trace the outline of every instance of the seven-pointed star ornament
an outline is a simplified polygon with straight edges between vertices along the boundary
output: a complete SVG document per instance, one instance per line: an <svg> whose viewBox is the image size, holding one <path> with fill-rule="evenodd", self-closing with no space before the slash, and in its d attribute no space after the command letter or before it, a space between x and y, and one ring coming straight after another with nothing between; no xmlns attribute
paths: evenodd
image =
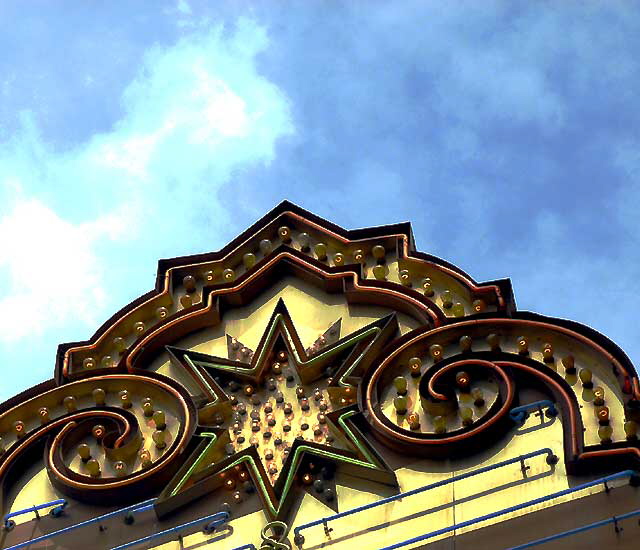
<svg viewBox="0 0 640 550"><path fill-rule="evenodd" d="M255 352L228 334L229 359L172 347L167 348L173 362L188 372L196 381L202 393L193 398L199 406L199 427L196 433L202 440L157 500L156 511L162 516L196 498L224 486L229 489L257 490L270 520L286 518L301 488L333 508L336 500L335 487L332 481L336 468L351 475L397 487L396 476L362 434L367 425L357 405L357 384L383 346L398 334L398 325L395 313L380 319L340 339L341 321L337 320L308 349L304 348L284 302L279 300ZM241 491L236 490L232 498L239 500L243 498Z"/></svg>

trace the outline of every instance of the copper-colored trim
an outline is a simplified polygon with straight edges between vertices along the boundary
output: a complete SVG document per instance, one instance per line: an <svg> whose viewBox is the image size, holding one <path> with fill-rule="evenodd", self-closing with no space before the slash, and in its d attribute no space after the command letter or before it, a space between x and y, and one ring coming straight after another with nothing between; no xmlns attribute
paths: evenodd
<svg viewBox="0 0 640 550"><path fill-rule="evenodd" d="M406 234L390 234L380 238L397 238L401 239L403 244L402 251L405 258L410 258L420 262L428 263L432 265L437 269L446 273L455 279L459 280L473 292L480 293L485 293L493 289L495 292L499 302L499 306L503 308L505 304L504 298L502 296L500 288L496 285L478 286L471 280L467 277L451 269L432 262L411 256L408 237ZM345 244L372 241L375 237L365 238L367 239L350 240L312 221L292 212L286 212L282 215L287 215L320 231L330 234L335 238Z"/></svg>
<svg viewBox="0 0 640 550"><path fill-rule="evenodd" d="M441 326L422 333L404 343L401 347L394 351L393 355L383 361L381 367L386 365L391 358L396 356L404 350L413 345L422 339L430 338L435 335L448 330L455 330L467 326L471 327L481 325L496 325L500 324L515 325L544 328L553 331L563 333L572 337L601 354L609 361L626 377L632 379L633 389L633 395L636 399L640 399L640 387L637 376L631 377L628 372L618 360L610 353L601 346L592 340L570 329L561 326L539 321L505 318L490 318L486 319L480 319L461 321L454 324Z"/></svg>
<svg viewBox="0 0 640 550"><path fill-rule="evenodd" d="M99 415L114 418L121 421L125 424L125 430L122 436L120 436L116 442L116 447L118 447L131 431L131 427L126 418L114 412L108 411L87 411L75 413L71 416L62 417L53 421L39 429L28 437L20 442L15 448L12 448L10 454L6 456L0 467L0 479L1 479L12 460L22 452L27 447L37 439L48 432L53 430L61 425L66 423L72 427L76 425L75 419ZM64 432L67 428L65 427L60 433Z"/></svg>
<svg viewBox="0 0 640 550"><path fill-rule="evenodd" d="M275 256L239 284L233 287L214 290L209 295L206 307L191 312L187 312L180 316L171 320L148 333L132 347L125 360L125 365L128 371L132 371L136 355L153 339L180 323L193 318L207 315L214 306L214 298L227 294L231 294L239 291L259 277L267 270L284 259L292 260L293 262L322 276L326 279L345 279L353 276L353 285L359 291L384 294L390 295L409 302L415 307L423 311L433 319L434 325L439 326L440 320L436 313L426 304L414 298L396 290L374 287L358 283L358 274L354 271L346 271L338 273L331 273L319 269L287 251L283 251Z"/></svg>
<svg viewBox="0 0 640 550"><path fill-rule="evenodd" d="M479 286L466 276L452 269L434 262L415 257L411 255L408 236L404 234L391 234L352 240L346 238L330 229L300 215L290 210L282 212L255 232L257 233L271 224L276 224L279 219L287 216L329 235L343 243L355 243L372 241L376 239L397 238L402 239L402 252L404 257L429 264L459 281L471 291L475 293L486 293L492 290L496 293L500 309L505 307L505 301L498 285ZM124 312L122 316L112 322L110 327L106 329L96 338L95 342L69 348L64 352L62 369L63 375L67 378L70 355L80 350L93 350L100 346L112 329L123 320L146 305L169 293L172 272L179 269L181 270L215 261L222 261L233 254L255 238L255 234L252 234L225 255L217 259L182 265L168 268L164 276L164 286L162 290L130 310Z"/></svg>
<svg viewBox="0 0 640 550"><path fill-rule="evenodd" d="M103 485L89 484L80 484L67 478L56 469L52 461L52 453L62 436L69 428L65 428L56 436L49 455L49 466L62 481L71 486L79 488L105 489L127 485L145 478L160 470L187 446L195 420L184 397L174 388L158 379L143 376L128 374L113 374L73 382L45 393L29 400L30 402L52 393L66 391L70 386L89 383L99 380L111 379L116 380L132 380L155 384L175 397L182 407L184 418L184 424L181 428L181 436L179 440L174 441L172 451L165 454L157 461L155 465L134 477L108 483ZM73 422L77 418L105 415L120 418L116 413L96 409L89 411L82 411L65 416L55 420L39 429L11 450L11 454L4 459L0 468L0 479L14 454L19 454L31 443L45 433L61 424ZM124 419L127 427L124 434L116 441L117 445L128 435L130 428L128 422ZM4 414L10 413L15 407Z"/></svg>
<svg viewBox="0 0 640 550"><path fill-rule="evenodd" d="M372 395L379 377L384 369L380 367L376 370L368 384L366 394L366 408L369 412L368 417L375 427L383 432L388 436L398 439L404 442L420 445L446 445L467 439L488 428L506 415L511 407L515 393L515 388L513 383L497 363L479 359L467 359L447 365L442 369L443 373L449 370L459 368L469 364L482 365L490 369L497 371L507 387L507 394L504 402L494 416L471 430L451 437L426 439L409 436L404 429L397 427L397 429L391 429L381 421L378 415L381 414L372 403L373 399ZM431 384L432 379L429 384L429 392L437 398L448 399L443 395L435 392Z"/></svg>
<svg viewBox="0 0 640 550"><path fill-rule="evenodd" d="M640 449L633 447L624 447L626 448L610 449L606 449L595 451L590 451L583 453L581 453L578 457L579 460L585 459L603 457L626 454L635 454L640 460Z"/></svg>

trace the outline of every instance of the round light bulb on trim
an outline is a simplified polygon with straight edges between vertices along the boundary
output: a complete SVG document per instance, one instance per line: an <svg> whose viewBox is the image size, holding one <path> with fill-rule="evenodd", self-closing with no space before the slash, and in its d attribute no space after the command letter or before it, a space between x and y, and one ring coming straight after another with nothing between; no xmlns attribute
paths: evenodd
<svg viewBox="0 0 640 550"><path fill-rule="evenodd" d="M281 226L278 230L278 235L281 241L285 243L289 243L291 240L291 231L289 227L285 226Z"/></svg>
<svg viewBox="0 0 640 550"><path fill-rule="evenodd" d="M327 260L327 245L323 243L317 243L314 247L314 251L316 256L318 260L323 261Z"/></svg>
<svg viewBox="0 0 640 550"><path fill-rule="evenodd" d="M398 394L401 395L405 395L407 392L407 382L406 378L402 376L399 376L394 379L394 385Z"/></svg>
<svg viewBox="0 0 640 550"><path fill-rule="evenodd" d="M256 258L255 254L251 253L245 253L243 256L243 263L245 268L248 269L252 268L255 264L256 262Z"/></svg>
<svg viewBox="0 0 640 550"><path fill-rule="evenodd" d="M472 346L473 340L470 336L466 335L464 335L460 338L459 343L459 345L462 352L469 352L472 350Z"/></svg>
<svg viewBox="0 0 640 550"><path fill-rule="evenodd" d="M270 253L273 247L271 241L268 239L262 239L259 244L259 248L263 255L265 255L265 256Z"/></svg>
<svg viewBox="0 0 640 550"><path fill-rule="evenodd" d="M188 293L194 292L196 288L196 280L194 276L192 275L186 275L183 279L183 285L185 289Z"/></svg>

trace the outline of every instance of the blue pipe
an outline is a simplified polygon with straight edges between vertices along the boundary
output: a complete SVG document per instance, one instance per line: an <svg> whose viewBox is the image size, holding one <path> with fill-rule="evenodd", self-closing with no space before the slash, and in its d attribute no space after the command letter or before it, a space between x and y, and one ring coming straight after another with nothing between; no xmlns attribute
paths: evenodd
<svg viewBox="0 0 640 550"><path fill-rule="evenodd" d="M554 403L548 400L541 400L511 409L509 413L512 420L517 423L522 425L529 416L529 412L536 409L541 411L543 407L547 407L549 416L557 416L557 410Z"/></svg>
<svg viewBox="0 0 640 550"><path fill-rule="evenodd" d="M549 400L540 400L535 402L534 402L511 409L509 413L511 419L518 423L522 424L528 417L530 411L536 410L540 410L544 407L547 407L549 416L557 416L557 410L554 403Z"/></svg>
<svg viewBox="0 0 640 550"><path fill-rule="evenodd" d="M15 550L27 547L35 543L45 540L53 538L62 534L67 533L76 529L102 521L117 516L121 514L141 512L152 508L156 500L155 498L105 514L61 529L57 531L37 537L10 547L6 550Z"/></svg>
<svg viewBox="0 0 640 550"><path fill-rule="evenodd" d="M468 526L509 513L559 497L579 491L599 484L604 483L625 477L629 477L638 473L632 470L626 470L611 475L588 482L578 486L560 491L522 503L482 516L443 528L388 546L382 548L379 550L392 550L415 543Z"/></svg>
<svg viewBox="0 0 640 550"><path fill-rule="evenodd" d="M294 532L296 544L299 546L304 542L299 536L301 531L320 524L324 525L327 535L329 531L327 526L327 522L334 520L369 509L432 489L484 473L508 465L518 462L521 462L521 468L525 471L524 461L533 457L546 454L549 460L555 459L555 456L550 448L544 448L539 450L518 456L495 464L480 468L471 472L465 473L402 493L389 497L324 518L316 520L294 528Z"/></svg>
<svg viewBox="0 0 640 550"><path fill-rule="evenodd" d="M114 547L110 550L121 550L170 534L192 526L198 524L209 522L206 527L208 530L212 530L217 527L223 524L229 519L229 512L222 511L208 516L197 519L163 531Z"/></svg>
<svg viewBox="0 0 640 550"><path fill-rule="evenodd" d="M15 522L10 519L30 512L36 512L36 516L38 517L37 510L43 509L49 507L56 507L51 510L51 515L58 517L66 507L68 503L65 499L58 499L56 500L33 506L29 508L9 513L4 516L4 525L6 530L12 530L15 526Z"/></svg>
<svg viewBox="0 0 640 550"><path fill-rule="evenodd" d="M618 529L617 522L636 516L640 515L640 509L618 516L615 516L576 528L562 532L514 547L508 550L519 550L539 545L548 542L571 536L583 532L599 527L612 523L616 524L616 529Z"/></svg>
<svg viewBox="0 0 640 550"><path fill-rule="evenodd" d="M257 550L257 548L252 544L251 543L232 549L235 550Z"/></svg>

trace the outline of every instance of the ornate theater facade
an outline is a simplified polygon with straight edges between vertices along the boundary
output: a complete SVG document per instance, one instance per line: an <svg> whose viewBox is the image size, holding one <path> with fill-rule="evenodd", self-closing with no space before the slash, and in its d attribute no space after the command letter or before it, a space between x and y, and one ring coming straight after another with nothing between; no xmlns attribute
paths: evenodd
<svg viewBox="0 0 640 550"><path fill-rule="evenodd" d="M416 250L409 223L347 231L285 201L219 252L160 260L155 288L112 315L89 340L59 345L53 377L0 405L0 547L13 549L236 548L367 549L640 548L638 517L640 387L635 369L623 351L601 333L578 323L517 310L509 279L479 283L454 265Z"/></svg>

